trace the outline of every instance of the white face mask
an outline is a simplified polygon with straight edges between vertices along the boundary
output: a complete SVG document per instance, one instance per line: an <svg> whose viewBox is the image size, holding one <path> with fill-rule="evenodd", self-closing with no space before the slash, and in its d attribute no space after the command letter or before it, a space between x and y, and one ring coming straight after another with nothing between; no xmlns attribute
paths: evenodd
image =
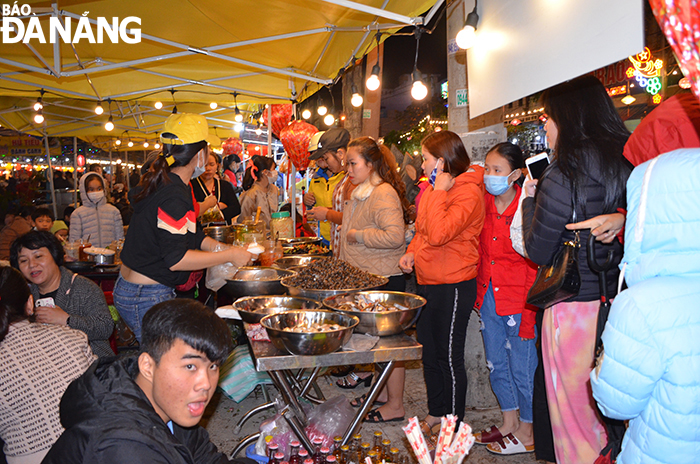
<svg viewBox="0 0 700 464"><path fill-rule="evenodd" d="M105 196L105 194L103 190L98 191L94 192L89 192L88 191L87 196L91 201L95 203L99 203Z"/></svg>
<svg viewBox="0 0 700 464"><path fill-rule="evenodd" d="M270 184L275 184L278 178L278 176L275 172L275 174L269 175L268 178Z"/></svg>
<svg viewBox="0 0 700 464"><path fill-rule="evenodd" d="M203 166L200 166L200 162L201 156L198 156L198 160L193 173L192 178L193 179L194 179L198 177L205 172L206 168L206 158L203 164Z"/></svg>

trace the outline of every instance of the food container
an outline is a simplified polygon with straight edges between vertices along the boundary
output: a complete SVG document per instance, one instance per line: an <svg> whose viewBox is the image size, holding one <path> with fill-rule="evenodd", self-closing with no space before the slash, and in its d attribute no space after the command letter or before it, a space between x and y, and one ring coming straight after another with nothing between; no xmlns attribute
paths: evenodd
<svg viewBox="0 0 700 464"><path fill-rule="evenodd" d="M321 355L335 352L351 339L353 330L359 323L359 318L338 312L319 310L314 311L300 310L293 310L266 316L261 320L261 324L266 330L272 344L279 349L295 355ZM301 324L307 325L316 324L335 324L342 328L332 330L301 332L293 332L284 330L284 328L295 327Z"/></svg>
<svg viewBox="0 0 700 464"><path fill-rule="evenodd" d="M226 279L226 284L219 290L233 298L238 298L246 296L273 295L280 295L286 293L286 289L280 284L281 279L294 275L293 271L277 269L270 267L242 267L231 277Z"/></svg>
<svg viewBox="0 0 700 464"><path fill-rule="evenodd" d="M426 303L425 299L417 295L402 292L382 291L360 291L340 294L323 299L324 307L347 314L358 317L359 323L355 330L356 332L379 336L385 336L394 335L402 332L413 324L418 315L420 310ZM383 311L362 311L343 309L342 305L351 302L355 302L358 298L367 304L375 302L389 306L398 305L407 309L402 309Z"/></svg>
<svg viewBox="0 0 700 464"><path fill-rule="evenodd" d="M277 259L271 266L282 269L289 269L293 267L305 266L311 263L319 260L328 259L328 257L316 255L295 255L291 256L288 256Z"/></svg>
<svg viewBox="0 0 700 464"><path fill-rule="evenodd" d="M325 289L306 289L290 285L287 278L282 279L280 283L290 295L303 297L320 300L321 301L328 297L337 295L343 293L381 288L388 283L388 278L381 276L375 276L381 281L376 285L362 288L346 289L337 289L333 290Z"/></svg>
<svg viewBox="0 0 700 464"><path fill-rule="evenodd" d="M97 265L110 265L114 264L115 252L116 251L105 248L91 247L87 247L83 251L88 258L88 260L93 262Z"/></svg>
<svg viewBox="0 0 700 464"><path fill-rule="evenodd" d="M231 243L231 236L233 232L232 226L224 226L220 225L218 226L213 226L205 227L203 230L206 235L221 243Z"/></svg>
<svg viewBox="0 0 700 464"><path fill-rule="evenodd" d="M78 240L78 242L79 246L78 247L78 260L81 261L88 261L89 259L88 255L85 253L85 249L90 247L92 246L90 242L87 240L82 239Z"/></svg>
<svg viewBox="0 0 700 464"><path fill-rule="evenodd" d="M276 212L271 214L270 229L272 239L294 239L294 225L289 212L284 211L282 212Z"/></svg>
<svg viewBox="0 0 700 464"><path fill-rule="evenodd" d="M283 247L289 248L300 245L307 244L320 244L321 240L321 237L296 237L294 238L290 238L284 239L280 238Z"/></svg>
<svg viewBox="0 0 700 464"><path fill-rule="evenodd" d="M237 310L242 320L248 323L259 323L262 318L267 315L292 310L299 310L303 309L312 310L316 310L321 309L322 303L316 300L306 298L285 296L286 295L275 295L271 296L256 296L240 298L233 303L232 307Z"/></svg>

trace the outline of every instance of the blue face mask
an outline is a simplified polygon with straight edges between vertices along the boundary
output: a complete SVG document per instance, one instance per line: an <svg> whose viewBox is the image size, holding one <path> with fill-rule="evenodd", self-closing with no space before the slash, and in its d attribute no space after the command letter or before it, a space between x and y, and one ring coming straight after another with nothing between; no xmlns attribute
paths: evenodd
<svg viewBox="0 0 700 464"><path fill-rule="evenodd" d="M510 175L506 176L484 175L484 182L486 190L491 194L495 196L498 196L504 193L511 187L512 183L507 182Z"/></svg>

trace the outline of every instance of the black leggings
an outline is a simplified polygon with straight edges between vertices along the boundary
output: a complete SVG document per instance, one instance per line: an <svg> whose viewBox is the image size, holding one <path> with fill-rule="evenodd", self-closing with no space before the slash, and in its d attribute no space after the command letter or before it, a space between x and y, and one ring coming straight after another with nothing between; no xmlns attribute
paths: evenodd
<svg viewBox="0 0 700 464"><path fill-rule="evenodd" d="M454 284L430 285L419 285L419 293L428 300L417 323L417 339L423 346L423 365L428 401L429 415L436 417L441 417L450 414L456 415L461 422L464 416L467 386L467 378L464 360L464 353L467 327L476 297L476 279Z"/></svg>

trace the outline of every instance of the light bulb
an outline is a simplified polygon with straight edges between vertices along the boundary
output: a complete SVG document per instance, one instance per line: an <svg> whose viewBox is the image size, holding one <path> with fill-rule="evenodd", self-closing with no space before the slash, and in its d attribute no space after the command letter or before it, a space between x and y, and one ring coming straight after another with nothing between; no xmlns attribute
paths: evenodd
<svg viewBox="0 0 700 464"><path fill-rule="evenodd" d="M239 132L243 131L244 127L244 125L240 123L236 123L238 124L234 124L233 129L234 127L234 131Z"/></svg>
<svg viewBox="0 0 700 464"><path fill-rule="evenodd" d="M154 149L158 150L159 148L160 150L161 146L159 143L155 143L154 145Z"/></svg>
<svg viewBox="0 0 700 464"><path fill-rule="evenodd" d="M351 99L351 103L353 107L360 107L363 103L363 97L358 93L353 93Z"/></svg>
<svg viewBox="0 0 700 464"><path fill-rule="evenodd" d="M328 126L329 126L333 125L335 121L335 117L331 114L327 114L324 118L324 123Z"/></svg>
<svg viewBox="0 0 700 464"><path fill-rule="evenodd" d="M40 124L42 124L44 121L44 117L41 110L40 110L35 114L34 119L35 123Z"/></svg>
<svg viewBox="0 0 700 464"><path fill-rule="evenodd" d="M366 82L366 86L370 91L374 91L378 89L380 85L380 81L378 76L373 74L368 78Z"/></svg>
<svg viewBox="0 0 700 464"><path fill-rule="evenodd" d="M149 144L146 140L143 144L144 148L148 148L149 146Z"/></svg>
<svg viewBox="0 0 700 464"><path fill-rule="evenodd" d="M102 103L98 103L94 110L94 111L96 115L99 115L103 114L104 110L101 104Z"/></svg>
<svg viewBox="0 0 700 464"><path fill-rule="evenodd" d="M235 113L234 120L239 123L243 121L243 116L237 106L235 108Z"/></svg>
<svg viewBox="0 0 700 464"><path fill-rule="evenodd" d="M162 109L163 105L163 103L159 101L157 101L156 103L155 101L154 107L159 110Z"/></svg>
<svg viewBox="0 0 700 464"><path fill-rule="evenodd" d="M256 135L260 136L262 133L262 129L259 127L257 127L255 131Z"/></svg>
<svg viewBox="0 0 700 464"><path fill-rule="evenodd" d="M317 111L320 116L323 116L327 114L328 110L326 106L322 104L322 105L317 108Z"/></svg>
<svg viewBox="0 0 700 464"><path fill-rule="evenodd" d="M111 115L108 120L105 124L105 130L110 131L112 131L114 128L113 119Z"/></svg>
<svg viewBox="0 0 700 464"><path fill-rule="evenodd" d="M129 141L127 145L129 146L127 147L133 147L133 142L131 141Z"/></svg>
<svg viewBox="0 0 700 464"><path fill-rule="evenodd" d="M211 102L210 105L209 105L212 110L216 109L218 106L219 105L215 102Z"/></svg>
<svg viewBox="0 0 700 464"><path fill-rule="evenodd" d="M39 110L43 109L42 99L40 96L35 103L33 107L35 111L39 111Z"/></svg>
<svg viewBox="0 0 700 464"><path fill-rule="evenodd" d="M302 111L302 118L308 120L311 116L312 114L310 110L308 109L306 109Z"/></svg>
<svg viewBox="0 0 700 464"><path fill-rule="evenodd" d="M115 145L120 146L122 142L120 141L122 140L118 139L115 141Z"/></svg>
<svg viewBox="0 0 700 464"><path fill-rule="evenodd" d="M420 80L416 80L413 84L411 91L412 97L416 100L423 100L427 96L428 90L426 86Z"/></svg>
<svg viewBox="0 0 700 464"><path fill-rule="evenodd" d="M465 25L457 34L455 38L457 44L459 48L463 49L467 49L471 48L474 44L476 36L475 32L475 28L469 25Z"/></svg>

